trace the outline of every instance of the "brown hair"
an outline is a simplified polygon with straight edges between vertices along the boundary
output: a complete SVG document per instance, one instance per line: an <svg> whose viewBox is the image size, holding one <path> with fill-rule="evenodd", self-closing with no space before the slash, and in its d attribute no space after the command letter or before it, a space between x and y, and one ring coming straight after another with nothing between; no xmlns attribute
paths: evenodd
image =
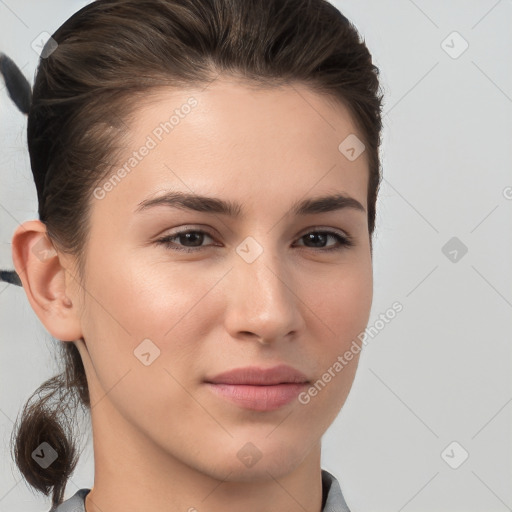
<svg viewBox="0 0 512 512"><path fill-rule="evenodd" d="M28 144L31 166L37 190L39 219L46 225L48 235L57 249L76 256L78 278L83 279L83 258L87 235L92 191L109 173L123 144L128 121L152 88L164 86L180 87L206 85L222 73L233 75L260 88L299 82L347 106L364 140L369 165L368 216L370 243L374 231L376 198L381 179L379 151L382 130L379 72L354 25L326 0L97 0L72 15L52 36L57 45L53 52L48 41L39 62L28 119ZM74 470L78 458L71 429L61 427L68 424L70 404L80 404L91 411L86 377L79 351L73 343L59 343L64 372L44 382L26 403L11 441L15 462L29 485L48 496L52 490L52 509L62 502L67 480ZM30 454L43 442L50 444L58 454L58 458L44 470Z"/></svg>

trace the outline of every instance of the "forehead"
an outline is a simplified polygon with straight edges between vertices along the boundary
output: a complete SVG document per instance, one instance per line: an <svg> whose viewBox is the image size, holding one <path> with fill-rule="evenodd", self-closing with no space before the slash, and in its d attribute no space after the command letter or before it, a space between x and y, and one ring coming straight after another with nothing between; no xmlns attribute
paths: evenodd
<svg viewBox="0 0 512 512"><path fill-rule="evenodd" d="M143 198L156 194L163 189L174 189L206 195L225 194L225 198L244 202L273 197L290 197L290 204L311 190L314 196L328 191L343 192L357 198L366 209L368 174L366 153L351 162L338 148L349 137L363 138L345 105L328 97L317 93L300 83L262 89L236 80L218 79L205 87L176 89L168 87L151 90L134 111L129 121L128 143L113 169L113 173L122 168L122 179L110 188L108 200L129 205L132 213Z"/></svg>

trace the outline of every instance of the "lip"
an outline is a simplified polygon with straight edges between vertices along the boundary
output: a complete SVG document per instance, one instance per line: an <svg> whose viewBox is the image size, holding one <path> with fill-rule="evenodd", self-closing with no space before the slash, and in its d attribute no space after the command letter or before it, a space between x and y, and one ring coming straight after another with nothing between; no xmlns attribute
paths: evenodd
<svg viewBox="0 0 512 512"><path fill-rule="evenodd" d="M252 385L274 385L286 383L309 383L308 378L303 373L288 365L281 364L270 368L262 368L253 366L238 368L224 372L213 377L205 379L205 382L217 384Z"/></svg>
<svg viewBox="0 0 512 512"><path fill-rule="evenodd" d="M228 400L241 407L255 411L268 411L275 410L291 402L305 387L309 385L309 381L303 373L287 365L282 364L271 368L247 367L234 369L204 380L207 387L218 396Z"/></svg>

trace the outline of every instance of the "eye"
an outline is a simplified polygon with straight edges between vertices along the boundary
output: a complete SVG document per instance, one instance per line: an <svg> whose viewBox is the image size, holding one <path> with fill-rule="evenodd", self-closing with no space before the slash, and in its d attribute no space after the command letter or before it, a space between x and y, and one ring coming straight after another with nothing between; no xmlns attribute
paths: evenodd
<svg viewBox="0 0 512 512"><path fill-rule="evenodd" d="M195 252L201 249L201 243L204 239L205 236L212 238L208 233L202 230L183 230L156 240L156 243L161 244L170 249L178 251L191 252ZM190 246L181 246L173 242L178 239L181 242L190 243Z"/></svg>
<svg viewBox="0 0 512 512"><path fill-rule="evenodd" d="M354 246L354 242L350 236L346 234L342 234L335 231L325 230L315 230L307 233L299 238L299 241L303 239L316 245L309 247L315 250L326 252L329 251L335 251ZM329 238L334 239L339 243L336 245L326 248L323 245Z"/></svg>
<svg viewBox="0 0 512 512"><path fill-rule="evenodd" d="M341 250L355 245L352 239L349 235L327 230L313 230L298 238L314 245L311 247L307 245L304 247L323 252ZM213 237L203 230L189 230L183 230L156 240L155 243L162 245L171 250L189 252L196 252L208 246L201 245L205 238L205 236L213 239ZM329 238L333 239L338 243L333 246L325 248L324 245Z"/></svg>

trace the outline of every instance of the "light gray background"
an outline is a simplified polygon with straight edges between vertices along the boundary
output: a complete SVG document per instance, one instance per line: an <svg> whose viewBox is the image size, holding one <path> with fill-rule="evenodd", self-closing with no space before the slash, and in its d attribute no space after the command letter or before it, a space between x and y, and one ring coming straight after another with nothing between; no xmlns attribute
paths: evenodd
<svg viewBox="0 0 512 512"><path fill-rule="evenodd" d="M379 197L374 259L374 300L369 327L397 300L404 309L365 346L352 390L340 415L324 437L322 466L337 476L352 512L389 511L512 511L512 397L511 374L512 274L510 267L512 248L512 29L512 2L508 0L413 1L409 0L345 0L332 2L359 28L380 70L385 95L383 159L384 179ZM0 430L1 436L0 511L47 511L50 503L24 483L10 458L8 444L14 419L30 394L55 371L51 338L32 310L23 289L2 283L0 287L1 365ZM37 201L26 149L26 118L13 108L0 82L0 185L0 268L12 268L10 239L18 223L37 218ZM30 1L0 0L0 48L20 66L32 84L38 57L30 44L43 30L52 33L65 19L88 2L74 0ZM75 473L68 482L66 498L93 483L93 455L90 437ZM454 236L469 249L456 263L444 255L441 248ZM456 30L470 46L455 59L444 50L459 52L462 42L449 35ZM464 449L470 456L455 470L444 461L456 462ZM454 450L441 455L454 440L458 443Z"/></svg>

